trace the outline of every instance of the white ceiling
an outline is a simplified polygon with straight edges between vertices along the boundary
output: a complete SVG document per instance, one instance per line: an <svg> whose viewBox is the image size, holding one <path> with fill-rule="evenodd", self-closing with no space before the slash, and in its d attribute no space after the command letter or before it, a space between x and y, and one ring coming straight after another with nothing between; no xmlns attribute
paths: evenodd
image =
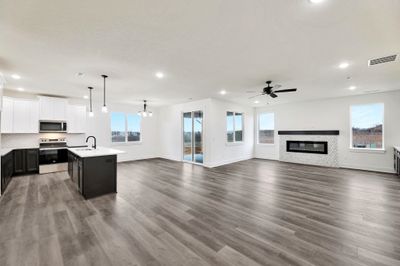
<svg viewBox="0 0 400 266"><path fill-rule="evenodd" d="M87 86L95 86L95 96L100 100L102 96L102 83L101 74L108 74L109 101L133 104L145 98L155 105L188 101L189 98L197 99L209 97L223 98L240 103L255 105L248 90L262 90L265 80L271 79L286 88L297 87L298 93L281 94L279 98L271 100L265 96L259 98L261 107L268 102L277 103L360 94L377 90L382 91L400 89L400 61L368 68L366 60L400 52L400 0L327 0L317 5L310 4L308 0L205 0L199 1L177 0L117 0L111 1L99 0L37 1L15 0L0 0L0 70L8 80L7 89L22 87L31 92L77 97L87 94ZM349 61L349 69L342 70L337 67L341 61ZM159 80L153 75L158 71L163 71L166 78ZM21 80L14 80L9 77L15 72L22 76ZM350 92L347 88L352 85L357 86L357 90ZM75 75L78 71L86 74L81 79ZM229 93L223 96L218 94L223 88Z"/></svg>

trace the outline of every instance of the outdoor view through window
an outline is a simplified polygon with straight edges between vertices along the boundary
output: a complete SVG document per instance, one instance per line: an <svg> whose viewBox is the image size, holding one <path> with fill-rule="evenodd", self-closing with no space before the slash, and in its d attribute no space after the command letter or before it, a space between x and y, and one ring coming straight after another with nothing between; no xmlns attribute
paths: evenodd
<svg viewBox="0 0 400 266"><path fill-rule="evenodd" d="M375 104L363 105L355 105L351 107L352 145L353 148L383 149L383 132L384 110L384 105L380 103Z"/></svg>
<svg viewBox="0 0 400 266"><path fill-rule="evenodd" d="M259 119L258 142L262 144L273 144L274 142L274 113L263 113L259 115Z"/></svg>
<svg viewBox="0 0 400 266"><path fill-rule="evenodd" d="M140 126L141 128L141 117L136 114L126 114L117 112L113 112L111 115L111 124L112 142L131 142L140 141L141 139Z"/></svg>
<svg viewBox="0 0 400 266"><path fill-rule="evenodd" d="M227 142L242 142L243 140L243 113L229 112L228 110L227 115Z"/></svg>

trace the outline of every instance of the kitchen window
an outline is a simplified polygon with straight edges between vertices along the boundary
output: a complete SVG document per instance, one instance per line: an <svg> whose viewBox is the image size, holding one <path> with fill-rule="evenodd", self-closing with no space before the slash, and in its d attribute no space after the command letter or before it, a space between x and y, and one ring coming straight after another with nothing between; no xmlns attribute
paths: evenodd
<svg viewBox="0 0 400 266"><path fill-rule="evenodd" d="M227 130L227 143L243 142L243 113L233 112L228 111L226 114Z"/></svg>
<svg viewBox="0 0 400 266"><path fill-rule="evenodd" d="M136 114L127 114L120 112L112 112L111 115L111 137L113 143L122 143L141 142L141 117Z"/></svg>
<svg viewBox="0 0 400 266"><path fill-rule="evenodd" d="M258 119L258 143L261 144L274 144L274 113L260 113Z"/></svg>
<svg viewBox="0 0 400 266"><path fill-rule="evenodd" d="M355 105L351 106L351 148L356 149L384 150L384 103L373 103L375 104L361 105Z"/></svg>

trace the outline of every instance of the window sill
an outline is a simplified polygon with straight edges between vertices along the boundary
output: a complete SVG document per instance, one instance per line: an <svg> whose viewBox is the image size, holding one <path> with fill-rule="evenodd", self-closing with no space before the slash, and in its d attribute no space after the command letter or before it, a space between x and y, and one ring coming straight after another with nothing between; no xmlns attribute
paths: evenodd
<svg viewBox="0 0 400 266"><path fill-rule="evenodd" d="M111 143L113 147L114 146L124 146L137 145L141 145L142 143L142 141L137 141L133 142L113 142Z"/></svg>
<svg viewBox="0 0 400 266"><path fill-rule="evenodd" d="M257 145L264 146L275 146L275 143L257 143Z"/></svg>
<svg viewBox="0 0 400 266"><path fill-rule="evenodd" d="M228 146L237 146L244 145L244 142L226 142L225 145Z"/></svg>
<svg viewBox="0 0 400 266"><path fill-rule="evenodd" d="M349 148L350 152L361 153L373 153L382 154L386 152L386 150L384 149L378 149L362 148L353 148L351 147Z"/></svg>

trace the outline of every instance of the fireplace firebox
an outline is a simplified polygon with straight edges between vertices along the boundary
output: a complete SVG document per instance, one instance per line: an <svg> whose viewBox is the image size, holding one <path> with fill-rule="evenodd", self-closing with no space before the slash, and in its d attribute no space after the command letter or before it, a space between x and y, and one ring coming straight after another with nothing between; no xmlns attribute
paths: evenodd
<svg viewBox="0 0 400 266"><path fill-rule="evenodd" d="M309 153L324 154L328 154L328 142L326 141L296 141L288 140L286 143L286 152Z"/></svg>

